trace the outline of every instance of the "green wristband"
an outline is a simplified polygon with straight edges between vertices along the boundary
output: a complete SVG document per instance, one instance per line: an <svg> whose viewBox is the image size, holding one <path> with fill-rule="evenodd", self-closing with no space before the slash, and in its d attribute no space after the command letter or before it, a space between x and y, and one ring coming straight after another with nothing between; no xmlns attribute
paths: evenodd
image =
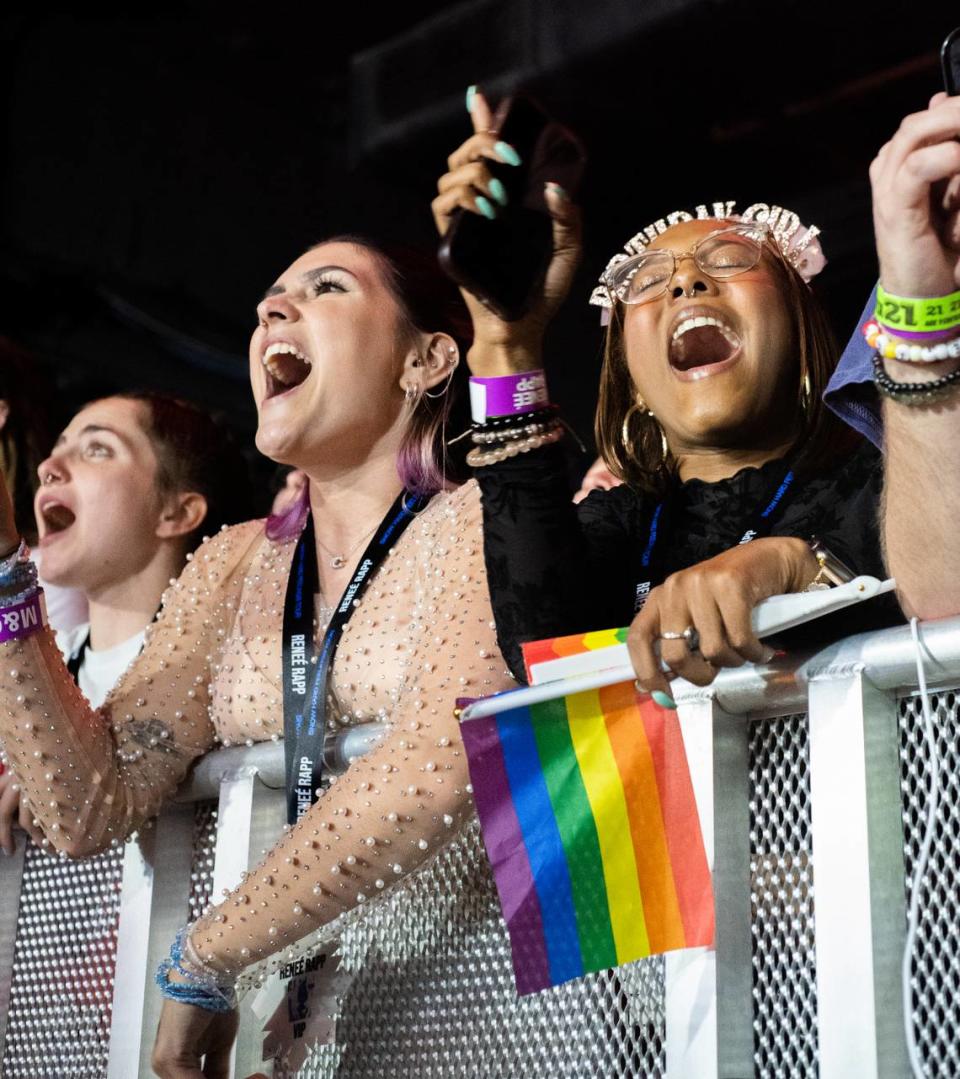
<svg viewBox="0 0 960 1079"><path fill-rule="evenodd" d="M938 298L905 298L888 294L878 284L875 318L886 327L915 332L929 332L944 331L960 327L960 290Z"/></svg>

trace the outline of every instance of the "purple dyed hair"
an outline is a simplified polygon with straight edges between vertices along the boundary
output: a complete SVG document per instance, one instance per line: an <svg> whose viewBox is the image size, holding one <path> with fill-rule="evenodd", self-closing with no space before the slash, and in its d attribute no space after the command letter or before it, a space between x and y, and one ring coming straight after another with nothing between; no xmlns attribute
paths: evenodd
<svg viewBox="0 0 960 1079"><path fill-rule="evenodd" d="M399 307L402 332L412 337L420 333L446 333L456 341L463 356L472 338L472 325L465 305L456 287L440 270L435 256L412 248L374 243L361 235L347 234L330 237L315 244L309 250L327 243L349 243L370 252L379 264L385 281ZM405 489L419 495L430 495L454 485L447 475L444 432L454 399L454 387L452 379L445 392L434 391L435 396L421 395L413 408L397 456L397 471ZM295 537L302 530L309 507L309 493L306 487L301 496L281 513L267 518L267 535L272 541Z"/></svg>
<svg viewBox="0 0 960 1079"><path fill-rule="evenodd" d="M309 509L309 485L305 484L299 495L278 514L271 513L266 522L266 535L273 542L283 541L295 538L300 534L304 527Z"/></svg>

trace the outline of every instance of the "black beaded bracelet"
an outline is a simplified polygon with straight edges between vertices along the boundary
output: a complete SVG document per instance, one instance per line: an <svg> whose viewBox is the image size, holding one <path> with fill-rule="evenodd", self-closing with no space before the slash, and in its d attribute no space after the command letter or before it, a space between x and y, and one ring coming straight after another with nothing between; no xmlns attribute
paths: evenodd
<svg viewBox="0 0 960 1079"><path fill-rule="evenodd" d="M482 423L473 422L472 429L476 431L489 431L509 427L520 426L541 421L554 416L558 410L556 406L550 405L530 412L509 414L504 416L489 417Z"/></svg>
<svg viewBox="0 0 960 1079"><path fill-rule="evenodd" d="M873 357L874 382L882 395L900 403L916 406L924 405L938 400L949 395L960 383L960 367L937 379L926 382L899 382L891 378L884 369L882 357L876 352Z"/></svg>

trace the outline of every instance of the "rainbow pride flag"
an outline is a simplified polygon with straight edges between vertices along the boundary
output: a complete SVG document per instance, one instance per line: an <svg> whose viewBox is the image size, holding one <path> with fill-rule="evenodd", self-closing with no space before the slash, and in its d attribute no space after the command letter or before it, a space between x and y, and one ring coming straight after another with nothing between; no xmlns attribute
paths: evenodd
<svg viewBox="0 0 960 1079"><path fill-rule="evenodd" d="M476 806L510 938L518 994L529 994L585 974L674 949L712 944L714 928L712 885L677 715L624 683L462 722L461 731L468 758ZM537 642L527 657L545 654Z"/></svg>
<svg viewBox="0 0 960 1079"><path fill-rule="evenodd" d="M620 628L526 643L522 647L529 684L537 684L595 669L603 664L603 657L618 655L627 641L628 628ZM616 661L611 659L609 665L613 666Z"/></svg>

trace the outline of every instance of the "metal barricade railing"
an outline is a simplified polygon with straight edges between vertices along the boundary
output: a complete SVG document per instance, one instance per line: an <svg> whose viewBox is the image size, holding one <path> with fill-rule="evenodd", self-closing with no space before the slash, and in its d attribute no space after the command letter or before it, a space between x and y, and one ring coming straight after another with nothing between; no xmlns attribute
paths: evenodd
<svg viewBox="0 0 960 1079"><path fill-rule="evenodd" d="M908 884L924 824L928 766L915 695L915 652L907 627L848 639L804 658L722 672L708 691L674 683L718 904L716 949L678 952L582 979L518 1002L513 991L509 947L476 824L468 826L425 869L338 926L339 978L329 985L327 1036L272 1073L310 1079L361 1077L678 1077L817 1076L827 1079L907 1076L900 970L905 934ZM202 760L176 801L135 842L75 866L32 850L0 864L0 1073L8 1079L123 1079L150 1075L149 1056L160 1006L151 975L177 929L261 856L283 827L282 745L267 743L248 749L224 749ZM924 663L933 698L942 771L935 852L924 879L910 1012L929 1076L960 1076L960 691L960 618L923 627ZM262 1071L265 1012L253 993L243 1005L234 1074Z"/></svg>

